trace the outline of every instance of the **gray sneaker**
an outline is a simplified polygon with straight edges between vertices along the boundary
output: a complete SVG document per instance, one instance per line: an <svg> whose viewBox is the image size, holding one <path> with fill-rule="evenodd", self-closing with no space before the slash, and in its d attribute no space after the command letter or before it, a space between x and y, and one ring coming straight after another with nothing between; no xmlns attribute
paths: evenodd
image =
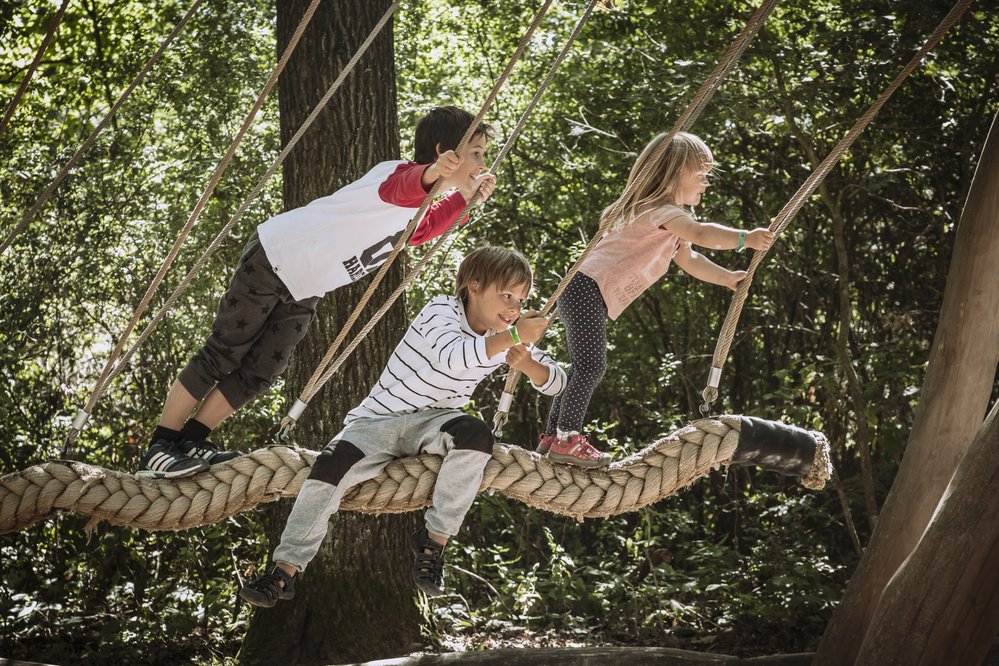
<svg viewBox="0 0 999 666"><path fill-rule="evenodd" d="M275 564L268 570L250 581L238 591L239 597L255 606L266 608L271 608L280 600L292 600L295 595L295 588L299 575L291 576Z"/></svg>
<svg viewBox="0 0 999 666"><path fill-rule="evenodd" d="M410 543L411 549L415 555L415 560L412 571L412 577L417 587L429 597L437 597L444 593L444 578L443 571L444 567L443 546L430 538L425 526L412 535Z"/></svg>
<svg viewBox="0 0 999 666"><path fill-rule="evenodd" d="M139 468L135 476L158 479L186 477L207 470L210 465L205 459L189 457L177 443L164 440L159 440L141 455Z"/></svg>
<svg viewBox="0 0 999 666"><path fill-rule="evenodd" d="M231 460L241 456L243 454L238 451L224 451L219 449L218 445L213 442L206 440L195 441L189 440L179 444L180 450L186 455L192 458L199 458L207 461L209 465L213 465Z"/></svg>

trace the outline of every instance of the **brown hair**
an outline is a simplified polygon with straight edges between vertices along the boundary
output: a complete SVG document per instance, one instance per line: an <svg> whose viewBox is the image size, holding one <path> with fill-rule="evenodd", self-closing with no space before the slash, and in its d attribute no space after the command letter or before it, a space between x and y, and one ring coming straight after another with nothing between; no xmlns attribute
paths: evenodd
<svg viewBox="0 0 999 666"><path fill-rule="evenodd" d="M675 203L676 187L683 172L687 170L710 170L714 164L711 151L698 136L684 132L678 132L667 146L663 146L667 133L659 134L644 148L632 168L625 188L620 197L602 212L601 221L608 221L608 229L617 229L632 223L641 214L653 208Z"/></svg>
<svg viewBox="0 0 999 666"><path fill-rule="evenodd" d="M437 158L436 150L439 143L442 152L455 149L475 118L472 114L453 106L444 106L433 108L419 120L415 128L414 145L414 161L420 164L433 164ZM488 142L494 138L494 128L486 123L480 123L471 138L483 135Z"/></svg>
<svg viewBox="0 0 999 666"><path fill-rule="evenodd" d="M525 284L529 286L533 283L533 274L528 260L518 251L500 247L489 246L476 249L465 257L459 267L455 283L456 296L463 301L467 300L469 284L476 281L481 289L493 284L498 284L502 287Z"/></svg>

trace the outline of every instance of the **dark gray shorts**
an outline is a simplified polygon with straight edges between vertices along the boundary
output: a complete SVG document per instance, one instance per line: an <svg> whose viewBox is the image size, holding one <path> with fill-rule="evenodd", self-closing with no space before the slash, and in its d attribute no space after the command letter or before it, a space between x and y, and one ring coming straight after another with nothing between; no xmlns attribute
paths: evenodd
<svg viewBox="0 0 999 666"><path fill-rule="evenodd" d="M203 399L213 387L217 386L231 406L237 409L254 397L266 391L278 375L286 369L293 349L304 336L315 314L319 296L296 301L274 272L255 233L247 244L226 292L220 301L210 335L179 376L180 383L197 399Z"/></svg>

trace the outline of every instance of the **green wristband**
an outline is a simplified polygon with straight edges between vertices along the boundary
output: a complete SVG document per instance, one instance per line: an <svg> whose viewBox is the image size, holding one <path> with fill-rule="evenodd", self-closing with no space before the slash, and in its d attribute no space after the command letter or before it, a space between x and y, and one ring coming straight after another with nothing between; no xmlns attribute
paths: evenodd
<svg viewBox="0 0 999 666"><path fill-rule="evenodd" d="M738 236L738 245L736 249L737 252L743 252L745 248L745 243L747 232L743 230L744 231L739 231Z"/></svg>
<svg viewBox="0 0 999 666"><path fill-rule="evenodd" d="M522 344L519 334L517 330L516 326L512 326L508 329L510 333L514 344L514 345L518 345Z"/></svg>

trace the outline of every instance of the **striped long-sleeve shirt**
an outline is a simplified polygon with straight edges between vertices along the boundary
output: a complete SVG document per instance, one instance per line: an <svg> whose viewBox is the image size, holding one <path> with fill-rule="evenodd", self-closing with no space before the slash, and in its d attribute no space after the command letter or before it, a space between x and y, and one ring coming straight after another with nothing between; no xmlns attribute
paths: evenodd
<svg viewBox="0 0 999 666"><path fill-rule="evenodd" d="M469 325L461 302L456 297L442 296L430 301L413 321L393 353L378 381L360 405L349 412L343 423L348 424L359 417L380 416L409 413L426 409L459 409L466 405L478 384L506 361L506 350L488 358L486 350L486 336L475 333ZM560 366L544 351L529 345L533 358L549 369L548 380L542 385L533 386L546 395L558 395L566 385L566 375Z"/></svg>

